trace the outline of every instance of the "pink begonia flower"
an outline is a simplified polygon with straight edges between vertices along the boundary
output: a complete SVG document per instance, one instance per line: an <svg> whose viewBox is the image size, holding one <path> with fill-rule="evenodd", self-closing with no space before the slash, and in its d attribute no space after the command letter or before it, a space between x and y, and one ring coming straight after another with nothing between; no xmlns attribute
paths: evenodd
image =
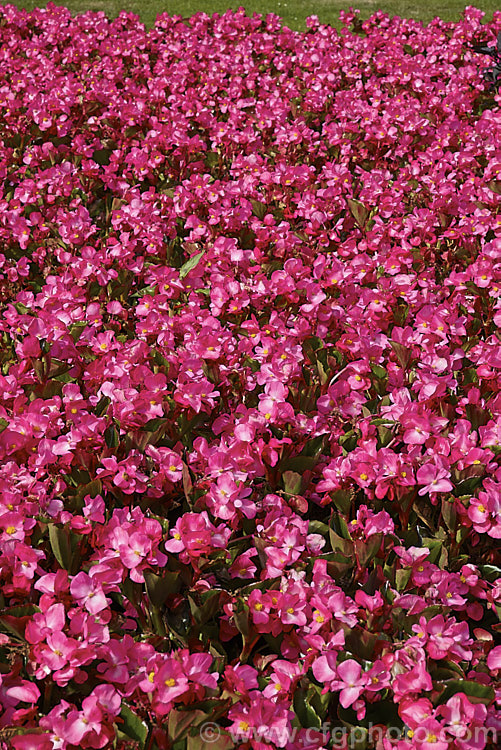
<svg viewBox="0 0 501 750"><path fill-rule="evenodd" d="M433 686L431 677L427 668L426 655L424 649L416 645L410 646L397 650L393 655L393 662L391 667L392 681L392 687L396 700L399 701L404 697L412 694L431 690Z"/></svg>
<svg viewBox="0 0 501 750"><path fill-rule="evenodd" d="M490 514L484 503L479 499L475 498L471 498L468 510L468 516L473 523L476 531L483 532L487 532L491 524Z"/></svg>
<svg viewBox="0 0 501 750"><path fill-rule="evenodd" d="M119 545L120 557L123 562L129 569L133 569L142 563L148 556L151 551L151 539L147 536L139 532L133 532L124 543Z"/></svg>
<svg viewBox="0 0 501 750"><path fill-rule="evenodd" d="M331 688L330 687L332 682L337 680L337 652L329 651L325 654L323 654L313 662L312 669L314 676L319 682L325 683L324 693Z"/></svg>
<svg viewBox="0 0 501 750"><path fill-rule="evenodd" d="M5 694L8 698L27 703L35 703L40 698L40 691L35 684L26 680L21 680L19 683L11 686L5 687Z"/></svg>
<svg viewBox="0 0 501 750"><path fill-rule="evenodd" d="M262 750L272 744L279 748L286 748L291 736L291 728L290 723L293 717L293 712L288 709L288 705L264 697L258 690L249 692L249 706L239 701L228 712L228 719L233 722L228 729L230 736L241 742L252 738L256 750Z"/></svg>
<svg viewBox="0 0 501 750"><path fill-rule="evenodd" d="M294 562L299 556L299 554L294 555L294 553L290 550L285 551L272 547L268 547L265 549L266 555L266 573L267 577L272 578L281 575L285 568Z"/></svg>
<svg viewBox="0 0 501 750"><path fill-rule="evenodd" d="M337 665L337 677L340 678L335 680L330 683L330 690L340 690L339 697L340 702L343 708L347 708L357 700L364 690L367 683L367 679L359 663L352 659L348 659Z"/></svg>
<svg viewBox="0 0 501 750"><path fill-rule="evenodd" d="M61 603L57 603L50 606L45 613L36 613L31 620L27 624L25 632L25 636L28 642L34 644L45 640L46 636L56 632L61 632L64 628L66 621L65 605Z"/></svg>
<svg viewBox="0 0 501 750"><path fill-rule="evenodd" d="M358 606L348 597L341 591L336 591L327 599L327 605L336 620L344 623L350 627L354 627L358 621L357 614L359 610Z"/></svg>
<svg viewBox="0 0 501 750"><path fill-rule="evenodd" d="M13 750L53 750L54 746L52 739L45 734L36 733L31 734L28 732L21 735L14 736L10 738L10 745Z"/></svg>
<svg viewBox="0 0 501 750"><path fill-rule="evenodd" d="M257 551L253 546L237 557L228 569L229 574L233 577L244 579L253 579L258 567L249 558L257 556Z"/></svg>
<svg viewBox="0 0 501 750"><path fill-rule="evenodd" d="M289 33L275 16L253 20L240 13L182 23L163 16L150 34L128 16L112 22L90 15L75 19L64 9L26 13L4 3L0 13L4 83L0 93L6 136L0 145L1 334L6 356L0 375L0 572L2 595L1 737L20 750L112 747L121 743L127 709L150 726L153 745L169 745L170 719L211 703L227 706L221 723L256 749L317 750L330 741L293 724L296 686L307 693L310 667L358 719L384 717L393 702L407 727L395 750L483 750L483 739L469 730L501 728L493 698L484 705L458 691L443 704L442 660L482 687L496 686L501 660L493 636L501 589L489 565L489 542L501 538L501 346L501 288L499 113L492 107L472 40L495 47L500 15L483 24L482 11L469 7L458 24L428 26L376 14L357 37L358 11L341 12L342 35L311 17L307 36ZM357 554L369 540L380 554L343 575L355 555L319 554L328 541L331 513L354 519L348 532ZM164 579L166 637L143 576L168 574L181 590ZM203 626L194 621L185 593L198 602L213 594L220 607ZM352 654L358 630L377 643L370 662ZM302 495L289 493L287 470L301 474ZM219 640L232 658L220 677ZM228 585L228 574L260 586ZM436 558L432 539L440 536L445 552ZM387 737L377 750L393 750ZM14 640L24 634L27 650Z"/></svg>
<svg viewBox="0 0 501 750"><path fill-rule="evenodd" d="M41 656L43 663L47 665L52 671L59 670L69 662L73 654L80 644L72 638L68 638L63 632L55 632L47 636L46 642L47 647L43 649Z"/></svg>
<svg viewBox="0 0 501 750"><path fill-rule="evenodd" d="M99 734L102 727L103 713L97 704L93 703L80 711L74 710L69 712L67 717L63 736L65 740L73 745L78 745L83 741L84 737L92 732Z"/></svg>
<svg viewBox="0 0 501 750"><path fill-rule="evenodd" d="M363 591L358 589L355 594L355 601L360 607L364 607L366 609L371 613L373 613L378 610L382 610L384 603L383 597L379 591L376 591L374 595L370 596Z"/></svg>
<svg viewBox="0 0 501 750"><path fill-rule="evenodd" d="M101 495L96 495L94 498L87 495L84 499L83 515L89 520L95 523L105 523L105 504Z"/></svg>
<svg viewBox="0 0 501 750"><path fill-rule="evenodd" d="M258 673L256 669L246 664L239 664L235 666L227 665L225 668L223 676L225 682L232 690L246 695L250 690L258 688Z"/></svg>
<svg viewBox="0 0 501 750"><path fill-rule="evenodd" d="M490 670L494 671L501 670L501 645L491 650L488 655L487 660L487 665Z"/></svg>
<svg viewBox="0 0 501 750"><path fill-rule="evenodd" d="M426 416L420 416L416 414L404 414L401 418L402 425L404 426L405 430L403 437L403 441L407 444L413 445L424 444L431 434L431 426L429 420Z"/></svg>
<svg viewBox="0 0 501 750"><path fill-rule="evenodd" d="M394 523L389 513L384 510L374 514L373 511L363 504L357 511L357 518L352 521L350 529L359 529L364 535L367 538L377 533L393 534L394 530Z"/></svg>
<svg viewBox="0 0 501 750"><path fill-rule="evenodd" d="M420 725L424 720L433 716L434 711L433 704L426 698L418 698L414 699L408 698L403 698L399 705L398 712L400 716L411 729L413 729Z"/></svg>
<svg viewBox="0 0 501 750"><path fill-rule="evenodd" d="M279 607L279 613L280 621L285 625L289 625L302 626L306 624L307 618L305 611L306 607L306 600L300 601L298 597L285 594L283 597Z"/></svg>
<svg viewBox="0 0 501 750"><path fill-rule="evenodd" d="M177 656L181 660L184 671L190 682L198 684L211 689L216 689L218 680L220 676L217 671L209 672L213 662L213 658L210 654L202 653L196 653L190 654L188 649L178 652Z"/></svg>
<svg viewBox="0 0 501 750"><path fill-rule="evenodd" d="M110 601L105 595L99 583L92 578L86 573L82 571L72 579L70 586L70 591L77 601L80 606L84 606L87 611L93 614L96 614L106 608Z"/></svg>
<svg viewBox="0 0 501 750"><path fill-rule="evenodd" d="M415 729L410 729L407 733L407 737L412 739L412 746L420 750L448 750L450 744L450 740L446 735L443 725L434 718L424 718Z"/></svg>
<svg viewBox="0 0 501 750"><path fill-rule="evenodd" d="M296 680L301 673L302 669L298 664L293 664L284 660L276 659L273 663L273 672L270 678L270 682L263 691L263 696L267 698L278 700L284 693L286 694L293 689Z"/></svg>
<svg viewBox="0 0 501 750"><path fill-rule="evenodd" d="M444 468L439 467L431 463L426 463L418 469L416 476L418 484L426 485L417 492L421 496L427 494L432 494L444 492L449 492L453 490L453 486L449 479L450 473Z"/></svg>
<svg viewBox="0 0 501 750"><path fill-rule="evenodd" d="M383 661L376 658L373 665L365 674L367 682L365 690L371 692L379 692L380 690L390 686L391 682L391 676Z"/></svg>
<svg viewBox="0 0 501 750"><path fill-rule="evenodd" d="M485 726L487 711L486 707L480 703L472 703L464 693L460 692L451 697L446 704L439 707L438 712L443 716L447 726L447 733L456 739L457 744L461 748L472 750L479 750L484 747L485 737L479 729Z"/></svg>
<svg viewBox="0 0 501 750"><path fill-rule="evenodd" d="M159 716L163 716L168 713L173 700L181 696L189 690L189 683L183 671L182 665L169 658L167 663L160 667L157 674L153 676L154 683L153 706L155 711ZM152 671L148 676L148 680L151 680ZM145 686L144 680L142 685Z"/></svg>

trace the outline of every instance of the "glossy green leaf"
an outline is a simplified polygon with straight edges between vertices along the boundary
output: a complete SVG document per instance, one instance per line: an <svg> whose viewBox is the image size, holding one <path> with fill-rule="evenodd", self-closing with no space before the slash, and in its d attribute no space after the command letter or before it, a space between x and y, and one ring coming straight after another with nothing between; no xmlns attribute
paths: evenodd
<svg viewBox="0 0 501 750"><path fill-rule="evenodd" d="M445 683L445 688L440 696L439 703L444 704L452 697L458 693L464 693L468 698L474 702L479 702L488 705L494 701L495 697L494 687L470 680L453 680Z"/></svg>
<svg viewBox="0 0 501 750"><path fill-rule="evenodd" d="M182 265L179 271L179 275L182 280L184 278L198 265L205 253L205 250L204 250L191 257L191 258Z"/></svg>
<svg viewBox="0 0 501 750"><path fill-rule="evenodd" d="M144 744L148 735L148 727L144 721L125 704L121 707L120 718L123 722L119 725L122 732L135 741Z"/></svg>

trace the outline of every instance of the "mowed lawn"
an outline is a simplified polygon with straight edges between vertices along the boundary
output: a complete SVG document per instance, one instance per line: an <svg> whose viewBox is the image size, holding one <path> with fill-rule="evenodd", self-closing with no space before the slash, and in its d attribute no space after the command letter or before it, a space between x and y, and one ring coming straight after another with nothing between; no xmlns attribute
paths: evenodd
<svg viewBox="0 0 501 750"><path fill-rule="evenodd" d="M228 2L228 0L67 0L66 4L56 1L55 5L66 5L74 15L88 10L103 11L110 17L116 16L122 9L139 15L141 19L148 27L153 25L158 14L163 12L184 17L188 17L201 10L211 15L215 13L223 13L229 8L236 9L243 6L249 16L255 13L266 14L272 12L283 18L285 25L297 30L304 30L306 16L317 15L321 22L335 25L339 24L339 11L343 9L347 10L350 6L360 9L362 18L366 18L379 9L389 14L418 19L426 23L438 16L446 21L457 21L468 3L451 0L438 0L438 2L414 2L407 0L311 0L307 2L300 0L248 0L244 2ZM499 0L478 0L470 4L486 12L486 20L491 20L493 11L500 10ZM44 7L46 3L30 0L18 0L12 4L31 10L36 7ZM0 1L0 5L8 4Z"/></svg>

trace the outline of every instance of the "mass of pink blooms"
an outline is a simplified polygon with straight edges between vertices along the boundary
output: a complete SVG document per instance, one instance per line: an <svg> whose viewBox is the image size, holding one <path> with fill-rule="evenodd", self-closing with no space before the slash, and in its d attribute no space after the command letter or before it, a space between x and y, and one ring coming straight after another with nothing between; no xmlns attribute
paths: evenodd
<svg viewBox="0 0 501 750"><path fill-rule="evenodd" d="M360 730L359 750L479 750L497 744L501 731L501 128L501 98L482 79L488 57L471 50L474 43L496 44L501 12L484 24L481 11L468 7L458 23L407 21L378 12L364 23L354 10L341 14L341 31L308 18L306 32L291 32L276 15L246 17L244 10L182 19L161 14L150 31L125 11L112 21L95 11L72 18L68 10L51 5L29 13L7 5L0 8L0 744L2 750L140 749L145 750L322 750L333 746L323 727ZM376 725L382 731L374 744L368 730ZM350 748L347 735L334 747Z"/></svg>

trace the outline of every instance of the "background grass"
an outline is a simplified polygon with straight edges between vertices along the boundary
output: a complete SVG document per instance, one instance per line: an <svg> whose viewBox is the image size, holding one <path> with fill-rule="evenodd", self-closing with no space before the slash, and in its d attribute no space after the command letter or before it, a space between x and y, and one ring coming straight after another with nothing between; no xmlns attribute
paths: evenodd
<svg viewBox="0 0 501 750"><path fill-rule="evenodd" d="M115 17L122 9L139 15L141 19L148 27L154 24L157 14L166 12L172 15L190 16L199 11L203 11L211 15L216 12L223 13L229 8L245 7L247 14L251 16L254 12L265 14L272 12L282 17L286 25L294 29L301 30L305 28L304 20L310 15L317 15L322 23L338 25L340 9L348 9L350 5L361 10L361 18L368 18L375 10L380 9L389 14L418 19L427 22L438 16L447 21L458 21L461 13L468 4L487 12L484 20L491 20L493 11L501 9L500 0L473 0L469 3L459 0L439 0L435 3L429 1L423 2L408 0L319 0L237 0L156 0L65 0L59 0L54 4L67 6L73 14L88 10L103 11L110 17ZM46 3L34 0L14 0L12 4L30 10L36 7L45 7ZM0 0L0 5L9 4Z"/></svg>

